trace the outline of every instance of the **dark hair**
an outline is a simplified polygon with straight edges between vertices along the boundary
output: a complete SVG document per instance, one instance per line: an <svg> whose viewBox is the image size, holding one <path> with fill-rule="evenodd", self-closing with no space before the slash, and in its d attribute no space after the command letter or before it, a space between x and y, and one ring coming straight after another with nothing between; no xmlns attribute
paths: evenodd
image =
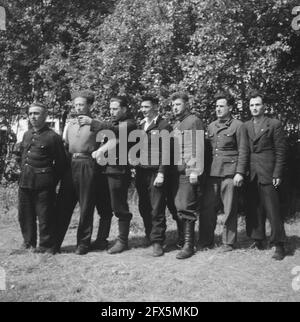
<svg viewBox="0 0 300 322"><path fill-rule="evenodd" d="M110 102L119 102L120 106L120 107L129 109L129 105L128 100L126 96L113 96L112 98L111 96Z"/></svg>
<svg viewBox="0 0 300 322"><path fill-rule="evenodd" d="M262 99L262 103L264 103L265 99L265 95L260 91L256 90L252 90L251 92L250 90L249 96L249 100L253 99L254 98L260 97Z"/></svg>
<svg viewBox="0 0 300 322"><path fill-rule="evenodd" d="M186 104L189 100L188 94L183 92L178 92L174 93L171 97L171 100L174 101L178 99L182 99Z"/></svg>
<svg viewBox="0 0 300 322"><path fill-rule="evenodd" d="M88 90L84 91L79 91L72 93L71 98L72 96L72 100L73 100L79 97L84 98L87 100L87 104L90 105L92 105L94 103L95 99L94 93L90 91L86 91Z"/></svg>
<svg viewBox="0 0 300 322"><path fill-rule="evenodd" d="M149 95L144 95L146 96L142 96L142 102L149 101L153 104L156 105L160 104L159 103L159 99L156 97Z"/></svg>
<svg viewBox="0 0 300 322"><path fill-rule="evenodd" d="M233 106L235 102L234 103L234 99L233 96L229 93L225 91L219 91L214 97L216 101L221 99L225 99L227 101L227 105L229 106Z"/></svg>

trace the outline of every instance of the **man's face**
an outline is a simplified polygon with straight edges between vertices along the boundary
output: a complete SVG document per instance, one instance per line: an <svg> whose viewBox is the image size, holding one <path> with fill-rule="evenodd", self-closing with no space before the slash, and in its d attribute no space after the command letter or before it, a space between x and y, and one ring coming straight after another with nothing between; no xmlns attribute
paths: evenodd
<svg viewBox="0 0 300 322"><path fill-rule="evenodd" d="M110 114L113 119L117 119L118 118L124 114L126 109L121 107L120 104L120 102L116 101L111 101L110 104Z"/></svg>
<svg viewBox="0 0 300 322"><path fill-rule="evenodd" d="M45 109L41 107L35 106L33 106L29 108L29 120L34 129L42 129L46 122L47 113Z"/></svg>
<svg viewBox="0 0 300 322"><path fill-rule="evenodd" d="M172 102L172 110L175 116L178 116L184 113L187 108L187 103L186 103L181 99L179 98L173 101Z"/></svg>
<svg viewBox="0 0 300 322"><path fill-rule="evenodd" d="M74 99L74 107L77 115L85 115L89 113L90 112L90 108L87 102L87 99L82 97L78 97Z"/></svg>
<svg viewBox="0 0 300 322"><path fill-rule="evenodd" d="M255 98L251 98L250 101L250 110L253 117L256 117L263 116L265 111L265 108L261 97L257 97Z"/></svg>
<svg viewBox="0 0 300 322"><path fill-rule="evenodd" d="M232 107L228 105L227 100L225 99L220 99L216 101L216 114L218 119L227 119L230 117L232 109Z"/></svg>
<svg viewBox="0 0 300 322"><path fill-rule="evenodd" d="M150 101L143 101L141 105L141 111L143 114L145 118L151 118L157 115L157 109L155 105Z"/></svg>

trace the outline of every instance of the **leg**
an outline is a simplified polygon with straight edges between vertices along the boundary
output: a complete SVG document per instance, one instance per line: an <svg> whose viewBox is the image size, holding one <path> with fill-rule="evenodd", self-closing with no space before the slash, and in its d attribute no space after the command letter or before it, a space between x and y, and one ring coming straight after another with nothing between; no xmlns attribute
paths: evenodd
<svg viewBox="0 0 300 322"><path fill-rule="evenodd" d="M36 247L37 239L37 231L36 218L36 214L33 201L33 191L27 189L19 188L19 205L18 214L20 226L24 242L24 246L27 248L32 247Z"/></svg>
<svg viewBox="0 0 300 322"><path fill-rule="evenodd" d="M221 188L221 195L222 201L224 206L225 220L223 228L223 236L222 240L224 245L234 246L237 240L237 234L238 212L238 191L236 187L234 187L233 179L228 178L223 180L222 179Z"/></svg>
<svg viewBox="0 0 300 322"><path fill-rule="evenodd" d="M265 239L265 213L261 198L259 191L259 186L256 179L249 183L246 190L246 225L247 235L252 239L260 243Z"/></svg>
<svg viewBox="0 0 300 322"><path fill-rule="evenodd" d="M151 215L152 209L150 197L151 191L151 175L149 175L149 171L143 171L142 169L138 169L136 176L136 188L138 193L139 199L139 211L144 223L146 238L150 239L150 236L152 228L152 224Z"/></svg>
<svg viewBox="0 0 300 322"><path fill-rule="evenodd" d="M112 212L111 205L107 176L102 173L97 168L96 181L96 206L98 213L100 217L97 236L96 240L91 244L91 249L105 250L108 245L108 240L111 224L112 216L113 216Z"/></svg>
<svg viewBox="0 0 300 322"><path fill-rule="evenodd" d="M188 177L184 175L179 175L179 181L178 188L175 200L175 204L178 211L179 217L182 218L184 227L184 245L182 250L177 254L177 259L185 259L191 257L194 253L194 231L195 223L198 217L198 201L197 186L192 186L189 181Z"/></svg>
<svg viewBox="0 0 300 322"><path fill-rule="evenodd" d="M35 201L35 208L38 215L39 223L39 235L40 237L39 242L39 246L42 248L49 249L54 247L54 228L55 222L54 211L55 189L51 189L49 190L39 191L35 193L36 200Z"/></svg>
<svg viewBox="0 0 300 322"><path fill-rule="evenodd" d="M202 210L200 213L199 241L199 245L201 248L212 247L214 244L214 234L216 226L217 220L217 212L218 206L220 202L220 185L221 179L209 177L207 181L204 191Z"/></svg>
<svg viewBox="0 0 300 322"><path fill-rule="evenodd" d="M130 182L130 175L128 174L120 175L108 175L108 180L111 198L112 208L116 216L118 217L119 233L118 239L116 243L112 248L107 251L111 254L116 254L122 252L128 248L128 239L131 217L132 219L132 215L129 211L129 208L127 200L128 196L128 190Z"/></svg>
<svg viewBox="0 0 300 322"><path fill-rule="evenodd" d="M55 237L56 242L55 243L55 247L57 251L59 251L64 239L70 223L74 209L77 203L78 199L73 182L73 180L71 168L69 168L61 182L59 192L57 198L55 209L56 218Z"/></svg>
<svg viewBox="0 0 300 322"><path fill-rule="evenodd" d="M87 251L90 247L93 225L93 217L95 205L95 162L91 159L80 159L72 161L72 169L75 186L76 191L79 197L80 211L80 219L77 234L77 246ZM82 253L86 253L84 250Z"/></svg>

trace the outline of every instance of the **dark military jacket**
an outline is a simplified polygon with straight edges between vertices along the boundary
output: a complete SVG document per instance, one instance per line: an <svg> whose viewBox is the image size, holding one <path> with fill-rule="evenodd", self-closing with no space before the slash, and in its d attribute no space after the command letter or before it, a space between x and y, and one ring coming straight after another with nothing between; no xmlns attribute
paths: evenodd
<svg viewBox="0 0 300 322"><path fill-rule="evenodd" d="M67 157L61 137L46 126L36 132L32 129L31 129L25 133L20 146L21 158L21 173L19 182L19 186L22 188L37 190L51 189L55 187L62 176L67 166Z"/></svg>
<svg viewBox="0 0 300 322"><path fill-rule="evenodd" d="M104 173L109 174L124 174L128 173L129 169L128 152L134 143L128 142L128 137L133 130L137 129L137 125L135 120L133 118L130 113L126 113L119 118L112 121L107 121L109 122L103 121L93 120L91 124L90 131L97 133L104 130L111 130L115 135L118 141L116 148L116 156L115 165L107 165L104 170ZM122 129L127 128L127 138L122 138L127 141L127 145L125 153L126 153L125 161L126 165L122 164L124 162L120 162L119 149L119 143L120 135L123 134Z"/></svg>
<svg viewBox="0 0 300 322"><path fill-rule="evenodd" d="M248 157L250 160L250 176L252 181L257 175L258 181L262 184L272 184L274 178L282 178L286 163L287 146L284 131L280 121L278 120L265 117L257 134L255 134L253 119L245 123L245 127L247 136L248 148Z"/></svg>
<svg viewBox="0 0 300 322"><path fill-rule="evenodd" d="M243 123L235 119L231 118L223 124L218 120L211 123L208 127L208 131L207 135L211 146L212 154L212 162L210 170L210 176L219 177L225 177L229 176L232 177L237 173L244 175L246 174L247 162L247 142L245 132L243 129Z"/></svg>
<svg viewBox="0 0 300 322"><path fill-rule="evenodd" d="M174 163L176 168L179 173L185 173L188 177L191 173L195 173L199 176L203 174L204 168L204 126L202 121L196 116L192 114L187 110L177 121L174 126L174 135L175 139L174 148ZM180 149L181 153L178 155L178 144L181 145ZM200 141L196 139L196 135L199 135ZM184 134L186 136L184 139ZM189 135L185 134L189 133Z"/></svg>
<svg viewBox="0 0 300 322"><path fill-rule="evenodd" d="M148 169L152 169L158 172L165 174L170 170L170 166L172 161L172 150L173 141L171 136L172 128L169 121L159 116L154 120L146 130L144 130L145 122L143 120L139 126L139 130L145 131L145 135L141 143L141 151L147 158L143 164L138 165L138 167ZM169 137L165 139L161 139L162 131L166 131L169 135ZM152 164L154 159L157 164Z"/></svg>

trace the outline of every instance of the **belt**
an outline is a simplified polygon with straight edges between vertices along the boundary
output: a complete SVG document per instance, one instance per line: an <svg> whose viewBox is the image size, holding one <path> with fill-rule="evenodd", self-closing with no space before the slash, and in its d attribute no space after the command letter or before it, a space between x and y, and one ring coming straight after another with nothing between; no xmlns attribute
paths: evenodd
<svg viewBox="0 0 300 322"><path fill-rule="evenodd" d="M92 158L90 153L73 153L72 155L72 159L90 159Z"/></svg>

